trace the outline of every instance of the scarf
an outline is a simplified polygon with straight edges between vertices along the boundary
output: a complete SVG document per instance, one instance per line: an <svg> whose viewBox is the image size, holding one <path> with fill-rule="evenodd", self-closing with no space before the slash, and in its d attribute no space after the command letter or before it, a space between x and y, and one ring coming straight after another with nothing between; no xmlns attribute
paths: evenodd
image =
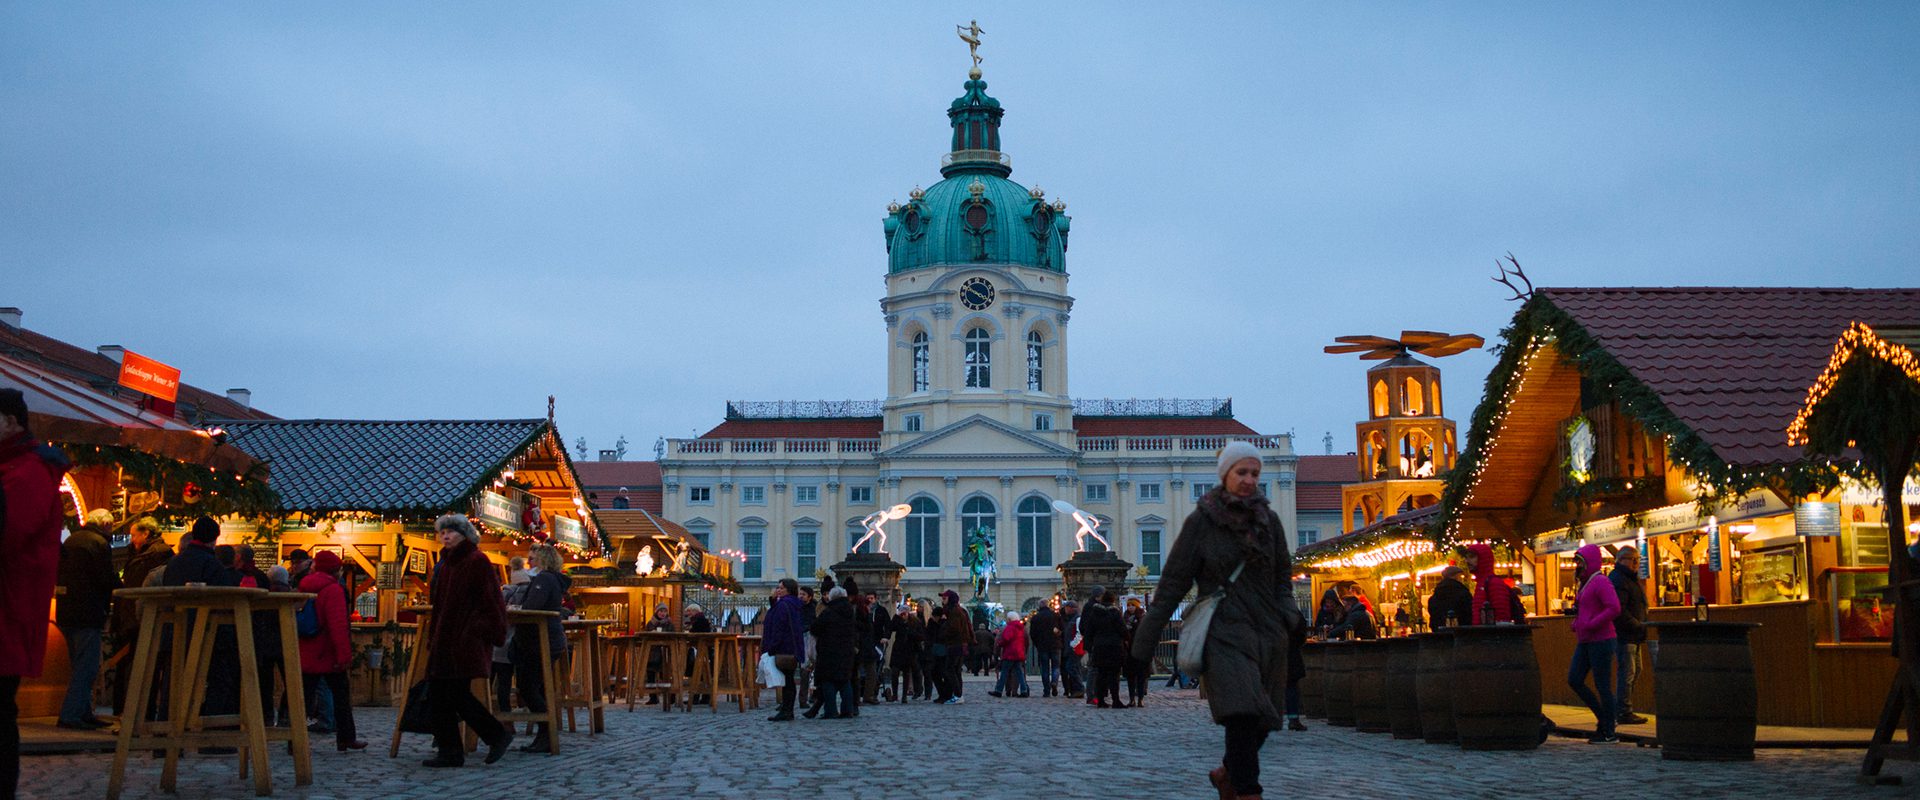
<svg viewBox="0 0 1920 800"><path fill-rule="evenodd" d="M1223 486L1217 486L1202 497L1198 507L1210 522L1220 529L1233 533L1244 559L1251 563L1264 564L1273 558L1267 546L1272 534L1269 525L1271 512L1268 499L1259 492L1244 498L1227 492Z"/></svg>

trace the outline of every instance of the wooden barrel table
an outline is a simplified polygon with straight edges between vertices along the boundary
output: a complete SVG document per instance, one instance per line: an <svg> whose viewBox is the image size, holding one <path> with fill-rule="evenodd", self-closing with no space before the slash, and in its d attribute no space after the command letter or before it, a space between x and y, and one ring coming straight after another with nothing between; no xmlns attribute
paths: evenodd
<svg viewBox="0 0 1920 800"><path fill-rule="evenodd" d="M1306 676L1300 681L1300 693L1303 714L1309 717L1324 719L1327 715L1324 677L1326 644L1318 641L1303 644L1302 655L1306 668Z"/></svg>
<svg viewBox="0 0 1920 800"><path fill-rule="evenodd" d="M1388 641L1375 639L1354 641L1352 666L1350 674L1353 714L1356 729L1362 732L1373 733L1389 732L1391 728L1386 692Z"/></svg>
<svg viewBox="0 0 1920 800"><path fill-rule="evenodd" d="M1455 626L1453 636L1452 702L1457 741L1464 750L1531 750L1542 743L1541 680L1538 662L1531 641L1533 625L1496 624L1492 625Z"/></svg>
<svg viewBox="0 0 1920 800"><path fill-rule="evenodd" d="M1416 636L1418 651L1416 693L1421 723L1422 738L1428 743L1453 744L1456 740L1452 703L1452 628L1443 628L1433 632Z"/></svg>
<svg viewBox="0 0 1920 800"><path fill-rule="evenodd" d="M1654 669L1656 709L1656 735L1664 759L1694 761L1753 761L1756 732L1757 690L1748 633L1755 623L1708 622L1651 623L1658 636Z"/></svg>
<svg viewBox="0 0 1920 800"><path fill-rule="evenodd" d="M1385 689L1390 731L1394 739L1418 739L1422 737L1422 725L1417 701L1416 684L1419 644L1417 640L1407 637L1387 639L1387 649Z"/></svg>
<svg viewBox="0 0 1920 800"><path fill-rule="evenodd" d="M1353 642L1345 641L1327 642L1325 653L1326 666L1323 683L1328 723L1336 726L1351 727L1355 725L1351 676L1355 648Z"/></svg>

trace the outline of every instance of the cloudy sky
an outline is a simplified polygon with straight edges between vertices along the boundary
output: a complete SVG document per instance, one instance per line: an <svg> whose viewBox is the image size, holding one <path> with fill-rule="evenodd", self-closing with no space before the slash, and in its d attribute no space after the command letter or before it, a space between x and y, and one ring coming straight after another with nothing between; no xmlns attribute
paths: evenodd
<svg viewBox="0 0 1920 800"><path fill-rule="evenodd" d="M622 434L646 457L656 436L687 437L718 422L726 399L875 399L883 393L883 207L937 177L948 134L944 112L969 64L953 26L978 17L990 90L1008 108L1002 136L1017 180L1067 202L1072 216L1073 394L1084 397L1233 397L1239 417L1264 432L1296 432L1301 453L1352 449L1352 423L1364 413L1361 361L1319 352L1336 335L1427 329L1495 335L1515 308L1490 278L1495 258L1512 251L1539 285L1915 285L1920 251L1920 6L1910 3L1051 4L975 3L930 13L913 4L372 3L254 4L6 2L0 12L0 306L24 307L26 327L88 347L113 342L182 367L186 381L209 388L251 387L257 406L284 417L421 418L538 416L557 394L562 433L607 448ZM1493 357L1479 352L1445 360L1452 415L1465 419Z"/></svg>

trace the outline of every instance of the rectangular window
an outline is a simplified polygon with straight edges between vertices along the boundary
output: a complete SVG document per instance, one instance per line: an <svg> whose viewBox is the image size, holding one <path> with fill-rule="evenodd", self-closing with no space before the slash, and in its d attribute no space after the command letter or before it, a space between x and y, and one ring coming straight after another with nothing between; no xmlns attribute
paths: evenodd
<svg viewBox="0 0 1920 800"><path fill-rule="evenodd" d="M764 539L764 529L751 528L742 530L742 548L745 554L745 560L743 566L743 577L750 579L758 579L762 577L763 571Z"/></svg>
<svg viewBox="0 0 1920 800"><path fill-rule="evenodd" d="M1160 530L1154 529L1144 529L1140 531L1141 543L1140 564L1145 567L1149 575L1159 575L1161 570L1162 555L1161 538L1162 534Z"/></svg>
<svg viewBox="0 0 1920 800"><path fill-rule="evenodd" d="M741 486L740 491L740 500L743 505L764 505L766 501L766 486Z"/></svg>
<svg viewBox="0 0 1920 800"><path fill-rule="evenodd" d="M848 504L871 504L873 501L873 487L869 486L850 486L848 489Z"/></svg>
<svg viewBox="0 0 1920 800"><path fill-rule="evenodd" d="M713 490L711 486L690 486L688 489L688 500L689 504L711 504L713 501L712 492Z"/></svg>
<svg viewBox="0 0 1920 800"><path fill-rule="evenodd" d="M711 529L704 527L695 527L688 529L689 534L696 540L702 550L711 551Z"/></svg>
<svg viewBox="0 0 1920 800"><path fill-rule="evenodd" d="M1206 495L1213 488L1214 484L1207 482L1193 482L1191 485L1191 498L1196 502Z"/></svg>
<svg viewBox="0 0 1920 800"><path fill-rule="evenodd" d="M903 427L906 432L921 432L923 424L923 417L919 414L909 414L904 416L903 421Z"/></svg>
<svg viewBox="0 0 1920 800"><path fill-rule="evenodd" d="M795 534L796 563L795 578L803 583L814 577L817 570L818 531L814 529L799 529Z"/></svg>
<svg viewBox="0 0 1920 800"><path fill-rule="evenodd" d="M935 514L914 514L905 519L906 557L905 566L920 568L939 567L939 517Z"/></svg>
<svg viewBox="0 0 1920 800"><path fill-rule="evenodd" d="M1034 430L1039 431L1048 431L1052 430L1053 422L1053 415L1046 413L1036 413L1034 416Z"/></svg>
<svg viewBox="0 0 1920 800"><path fill-rule="evenodd" d="M1162 502L1162 484L1156 482L1148 483L1144 482L1137 485L1137 499L1141 502Z"/></svg>
<svg viewBox="0 0 1920 800"><path fill-rule="evenodd" d="M794 487L794 500L796 504L817 504L819 501L819 486L806 485Z"/></svg>
<svg viewBox="0 0 1920 800"><path fill-rule="evenodd" d="M1084 499L1088 502L1108 502L1109 498L1109 485L1105 483L1089 483L1084 485Z"/></svg>
<svg viewBox="0 0 1920 800"><path fill-rule="evenodd" d="M1298 544L1302 546L1318 542L1318 533L1317 529L1311 528L1304 528L1300 530L1298 538Z"/></svg>

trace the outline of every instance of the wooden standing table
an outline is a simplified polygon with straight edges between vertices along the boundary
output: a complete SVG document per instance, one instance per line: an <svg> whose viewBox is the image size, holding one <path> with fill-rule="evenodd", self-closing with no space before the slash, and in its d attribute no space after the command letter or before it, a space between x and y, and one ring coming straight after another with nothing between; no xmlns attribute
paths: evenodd
<svg viewBox="0 0 1920 800"><path fill-rule="evenodd" d="M576 708L588 711L590 735L605 732L604 708L606 704L605 689L607 659L599 630L615 623L611 620L565 620L562 625L571 646L569 652L569 674L562 687L563 693L559 701L565 707L569 733L575 730L573 713ZM577 686L579 695L574 692Z"/></svg>
<svg viewBox="0 0 1920 800"><path fill-rule="evenodd" d="M160 787L169 794L176 790L180 751L187 747L232 746L240 750L239 775L244 780L251 770L256 795L271 795L271 772L266 749L269 741L287 741L293 753L296 786L311 785L312 773L294 610L316 595L301 593L273 593L257 588L195 586L117 589L115 596L137 601L141 632L131 662L128 698L110 772L108 799L113 800L123 791L126 762L132 750L155 748L165 752ZM255 610L273 610L278 617L291 727L268 729L258 687L265 676L259 674L251 617ZM240 675L238 715L208 717L201 713L220 626L233 625ZM163 629L171 639L167 677L168 710L163 721L147 721L149 699L159 657ZM208 725L238 725L232 730L206 730Z"/></svg>

